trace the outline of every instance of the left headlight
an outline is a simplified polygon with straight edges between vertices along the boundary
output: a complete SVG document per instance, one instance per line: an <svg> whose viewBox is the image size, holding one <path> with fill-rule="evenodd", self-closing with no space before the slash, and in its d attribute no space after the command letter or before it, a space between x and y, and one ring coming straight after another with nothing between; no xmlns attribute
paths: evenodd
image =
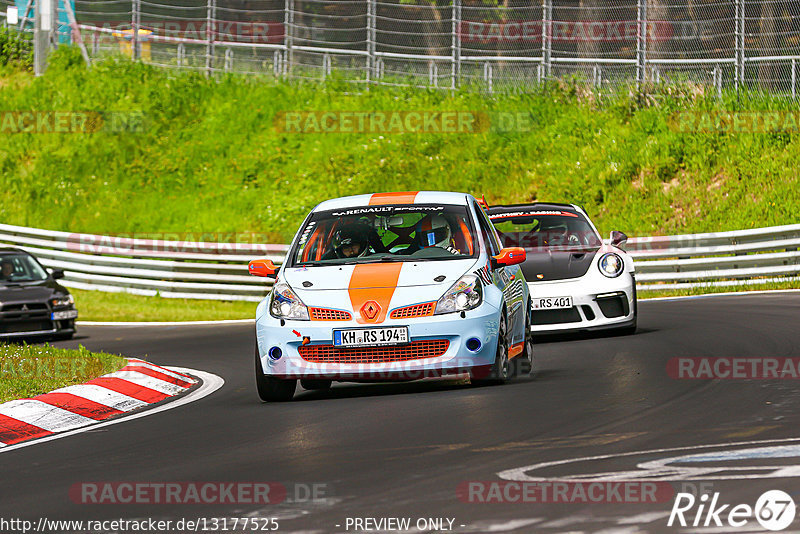
<svg viewBox="0 0 800 534"><path fill-rule="evenodd" d="M60 307L72 306L74 303L74 299L72 295L68 295L64 296L55 298L50 301L51 305L55 308Z"/></svg>
<svg viewBox="0 0 800 534"><path fill-rule="evenodd" d="M289 285L284 282L279 282L274 285L271 293L270 308L270 312L273 317L282 319L309 320L309 315L307 307L293 291Z"/></svg>
<svg viewBox="0 0 800 534"><path fill-rule="evenodd" d="M438 300L434 314L441 314L471 310L479 306L482 301L482 288L481 283L477 276L469 274L460 279Z"/></svg>
<svg viewBox="0 0 800 534"><path fill-rule="evenodd" d="M611 252L603 255L598 262L598 267L601 273L607 277L612 278L618 277L624 271L624 261L618 254Z"/></svg>

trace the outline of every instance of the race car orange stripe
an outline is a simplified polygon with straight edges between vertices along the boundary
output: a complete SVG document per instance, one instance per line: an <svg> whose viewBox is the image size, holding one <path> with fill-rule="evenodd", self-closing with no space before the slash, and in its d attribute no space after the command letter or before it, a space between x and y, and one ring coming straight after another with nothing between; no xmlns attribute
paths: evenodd
<svg viewBox="0 0 800 534"><path fill-rule="evenodd" d="M391 192L389 193L377 193L372 195L369 202L369 205L408 204L413 204L418 193L419 192Z"/></svg>
<svg viewBox="0 0 800 534"><path fill-rule="evenodd" d="M382 323L385 319L388 312L391 300L396 288L402 266L402 263L388 263L384 264L359 264L355 265L349 284L348 291L354 313L359 323ZM380 307L380 311L371 321L366 318L359 312L365 304L370 301L375 301Z"/></svg>
<svg viewBox="0 0 800 534"><path fill-rule="evenodd" d="M509 359L513 358L522 353L524 343L520 342L509 347Z"/></svg>

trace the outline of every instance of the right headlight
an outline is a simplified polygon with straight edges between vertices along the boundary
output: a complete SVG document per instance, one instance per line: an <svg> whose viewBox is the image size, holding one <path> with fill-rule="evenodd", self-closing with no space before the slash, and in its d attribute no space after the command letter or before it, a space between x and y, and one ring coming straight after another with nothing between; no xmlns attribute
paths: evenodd
<svg viewBox="0 0 800 534"><path fill-rule="evenodd" d="M458 280L437 302L435 314L441 314L465 311L473 309L480 305L482 301L482 287L480 281L476 275L467 274Z"/></svg>
<svg viewBox="0 0 800 534"><path fill-rule="evenodd" d="M309 320L309 315L307 307L293 291L287 283L283 282L277 282L273 287L271 294L270 307L270 312L273 317L281 319Z"/></svg>
<svg viewBox="0 0 800 534"><path fill-rule="evenodd" d="M618 254L611 252L603 255L598 262L598 267L601 273L607 277L612 278L618 277L624 271L624 261Z"/></svg>

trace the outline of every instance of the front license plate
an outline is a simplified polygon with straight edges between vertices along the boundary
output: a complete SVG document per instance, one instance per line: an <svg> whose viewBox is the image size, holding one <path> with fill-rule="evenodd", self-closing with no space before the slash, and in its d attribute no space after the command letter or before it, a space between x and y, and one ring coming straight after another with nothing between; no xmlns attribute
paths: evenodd
<svg viewBox="0 0 800 534"><path fill-rule="evenodd" d="M573 307L572 297L568 296L558 297L534 298L532 300L532 307L534 310L541 309L567 309Z"/></svg>
<svg viewBox="0 0 800 534"><path fill-rule="evenodd" d="M77 310L69 310L65 311L52 312L51 316L51 320L64 320L77 318L78 314Z"/></svg>
<svg viewBox="0 0 800 534"><path fill-rule="evenodd" d="M334 346L339 347L355 347L404 344L409 342L408 327L394 327L336 330L333 331Z"/></svg>

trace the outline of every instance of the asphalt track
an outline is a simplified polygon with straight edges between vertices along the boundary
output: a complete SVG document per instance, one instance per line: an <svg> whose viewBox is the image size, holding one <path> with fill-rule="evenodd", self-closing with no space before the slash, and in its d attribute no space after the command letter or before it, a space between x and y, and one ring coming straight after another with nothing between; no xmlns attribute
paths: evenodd
<svg viewBox="0 0 800 534"><path fill-rule="evenodd" d="M217 374L226 380L223 388L198 402L144 418L0 454L0 518L77 519L231 517L280 517L280 532L345 532L347 517L454 517L455 532L679 532L692 530L665 526L672 503L469 503L458 498L457 487L468 481L500 481L499 473L538 463L612 454L604 461L560 464L540 472L549 477L630 470L639 462L673 456L687 452L656 452L633 457L612 455L649 450L800 437L800 394L797 380L675 380L666 373L668 359L681 356L800 357L800 292L641 302L639 332L634 336L592 335L537 340L535 376L498 387L473 387L447 381L384 385L338 384L329 392L300 392L292 403L265 405L257 399L252 376L254 339L251 325L151 327L83 327L79 338L62 344L149 358L153 363L197 369ZM308 502L297 498L277 505L90 505L71 502L68 491L73 484L94 481L168 482L183 481L280 482L291 490L297 484L323 484L328 498ZM800 502L799 474L776 478L765 468L763 477L721 481L717 475L690 482L720 492L723 502L754 504L761 492L781 488ZM790 466L800 463L795 456L778 460ZM763 531L753 524L742 532ZM700 528L699 532L729 531Z"/></svg>

